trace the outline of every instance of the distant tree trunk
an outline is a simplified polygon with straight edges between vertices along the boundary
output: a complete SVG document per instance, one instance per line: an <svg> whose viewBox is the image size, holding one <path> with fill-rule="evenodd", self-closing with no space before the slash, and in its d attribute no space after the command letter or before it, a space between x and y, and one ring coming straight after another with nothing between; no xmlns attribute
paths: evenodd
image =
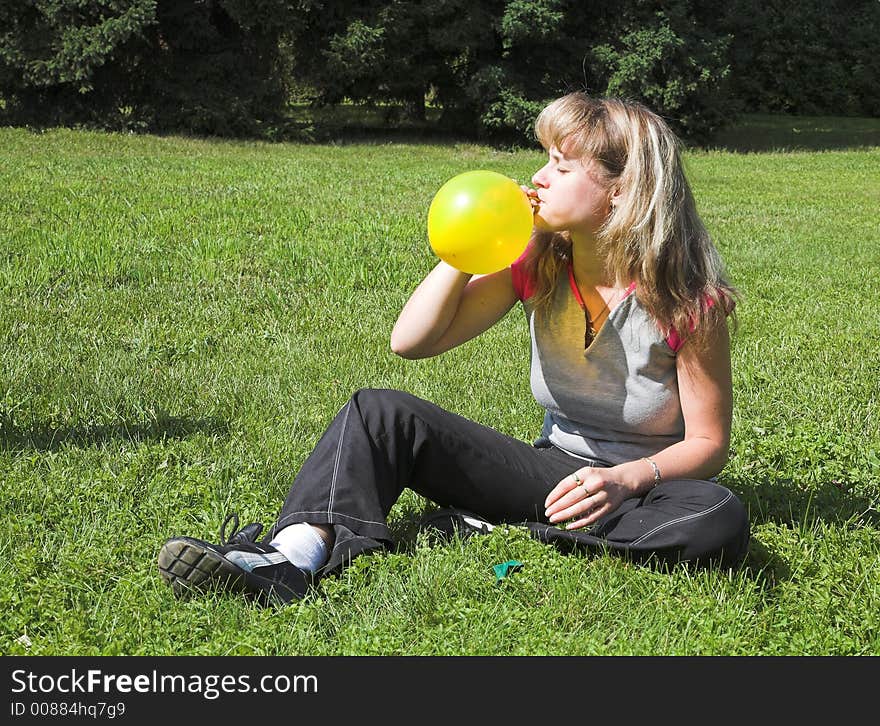
<svg viewBox="0 0 880 726"><path fill-rule="evenodd" d="M426 119L425 89L420 87L412 90L404 96L404 112L408 120L424 122Z"/></svg>

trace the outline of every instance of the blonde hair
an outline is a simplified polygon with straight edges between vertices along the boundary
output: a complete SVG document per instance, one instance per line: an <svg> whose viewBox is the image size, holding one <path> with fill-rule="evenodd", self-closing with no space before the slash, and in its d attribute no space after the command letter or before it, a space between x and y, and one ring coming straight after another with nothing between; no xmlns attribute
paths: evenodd
<svg viewBox="0 0 880 726"><path fill-rule="evenodd" d="M663 120L640 103L615 99L595 99L579 91L555 100L542 111L535 122L536 137L547 150L553 146L583 161L592 160L601 185L610 190L620 190L620 202L611 209L599 233L599 241L606 260L606 274L619 285L635 281L638 300L665 331L675 330L681 338L703 344L710 331L732 311L737 292L726 279L723 263L700 217L682 165L679 140ZM566 233L536 232L525 261L526 271L535 281L534 306L546 310L561 271L571 260L571 241Z"/></svg>

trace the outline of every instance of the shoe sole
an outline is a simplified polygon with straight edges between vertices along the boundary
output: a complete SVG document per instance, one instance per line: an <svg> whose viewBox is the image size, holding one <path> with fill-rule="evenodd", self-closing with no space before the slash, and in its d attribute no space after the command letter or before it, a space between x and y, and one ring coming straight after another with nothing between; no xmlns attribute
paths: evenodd
<svg viewBox="0 0 880 726"><path fill-rule="evenodd" d="M465 540L473 536L490 534L494 526L471 512L449 508L435 511L423 518L419 524L420 529L435 532L448 539L453 538L457 534L461 540ZM470 519L480 522L480 525L474 525L466 519Z"/></svg>
<svg viewBox="0 0 880 726"><path fill-rule="evenodd" d="M184 597L194 591L201 591L218 587L255 596L261 604L268 605L274 601L283 604L299 598L303 595L288 587L246 571L203 542L192 538L181 537L170 539L164 543L158 555L158 566L162 577L177 597Z"/></svg>

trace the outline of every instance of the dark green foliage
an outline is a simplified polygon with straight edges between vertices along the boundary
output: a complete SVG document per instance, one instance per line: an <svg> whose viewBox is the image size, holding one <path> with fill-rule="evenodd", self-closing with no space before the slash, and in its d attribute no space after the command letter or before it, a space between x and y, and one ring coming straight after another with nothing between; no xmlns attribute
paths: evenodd
<svg viewBox="0 0 880 726"><path fill-rule="evenodd" d="M244 1L238 0L97 0L85 1L1 0L0 25L8 30L0 36L0 95L4 100L3 121L49 125L89 124L102 127L160 131L183 130L204 134L237 135L258 133L265 122L276 119L286 100L282 74L276 72L279 62L278 37L290 15L290 4L279 0Z"/></svg>
<svg viewBox="0 0 880 726"><path fill-rule="evenodd" d="M120 92L140 59L134 48L143 48L144 32L156 21L156 0L131 0L83 2L45 2L38 0L1 0L0 5L0 27L5 29L0 38L0 89L4 102L4 120L21 123L69 124L78 121L95 121L115 107L124 107L126 102Z"/></svg>
<svg viewBox="0 0 880 726"><path fill-rule="evenodd" d="M794 3L784 0L733 0L727 3L723 23L726 31L734 37L731 56L734 93L743 100L746 110L755 111L818 115L838 114L872 116L880 115L880 55L877 51L880 34L880 4L875 0L804 0Z"/></svg>
<svg viewBox="0 0 880 726"><path fill-rule="evenodd" d="M715 5L701 0L680 0L663 3L633 3L616 17L607 39L592 49L593 68L598 72L601 86L608 95L636 98L664 116L681 135L692 140L704 141L732 115L736 104L728 90L729 67L728 54L730 38L713 29L712 14L717 13Z"/></svg>
<svg viewBox="0 0 880 726"><path fill-rule="evenodd" d="M499 50L495 19L505 3L496 1L441 0L413 3L375 1L333 3L331 9L319 3L304 3L296 24L290 29L297 73L315 89L317 103L334 103L346 98L358 101L402 103L411 118L424 119L426 94L445 109L447 118L465 118L468 125L473 122L463 90L478 69L496 57Z"/></svg>
<svg viewBox="0 0 880 726"><path fill-rule="evenodd" d="M478 3L461 0L435 0L413 4L376 0L343 8L334 3L334 14L315 3L306 6L295 28L296 68L316 89L319 102L334 102L346 98L358 101L404 103L414 117L423 117L425 96L442 106L446 123L457 124L482 135L521 140L530 138L534 117L546 101L569 90L585 87L596 94L621 94L643 100L668 117L681 133L696 137L714 129L730 110L722 84L728 72L726 53L729 39L693 22L693 14L707 14L699 0L679 0L673 3L628 2L621 9L595 0L488 0Z"/></svg>
<svg viewBox="0 0 880 726"><path fill-rule="evenodd" d="M641 100L660 113L686 139L704 141L743 109L810 113L875 115L880 107L880 62L873 49L880 24L880 4L871 0L789 3L782 0L734 0L721 7L713 0L629 0L611 4L598 0L430 0L414 3L372 0L336 3L302 2L298 21L292 29L297 79L313 86L318 102L357 101L403 105L412 117L422 118L425 98L443 108L443 124L488 137L520 141L530 139L533 118L547 100L574 89Z"/></svg>
<svg viewBox="0 0 880 726"><path fill-rule="evenodd" d="M236 136L260 134L267 123L277 123L286 103L286 93L279 67L279 36L291 14L289 4L280 0L262 0L258 2L241 0L189 1L161 0L150 46L159 50L154 67L148 77L143 78L144 98L153 100L152 115L153 125L160 130L182 128L198 133Z"/></svg>
<svg viewBox="0 0 880 726"><path fill-rule="evenodd" d="M874 0L731 0L722 7L712 0L441 0L337 0L0 0L0 123L47 125L87 124L111 128L240 136L273 136L285 129L287 102L294 95L322 107L347 102L373 105L387 122L425 125L429 108L442 129L505 142L531 142L533 118L547 101L573 89L640 100L664 116L681 136L691 141L705 141L740 111L873 115L880 112L880 61L874 47L880 23L880 4Z"/></svg>

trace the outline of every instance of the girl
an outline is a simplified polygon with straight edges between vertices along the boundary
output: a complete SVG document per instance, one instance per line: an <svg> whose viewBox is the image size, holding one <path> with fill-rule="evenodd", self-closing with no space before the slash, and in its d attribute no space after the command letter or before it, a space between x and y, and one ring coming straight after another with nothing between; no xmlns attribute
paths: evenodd
<svg viewBox="0 0 880 726"><path fill-rule="evenodd" d="M400 391L360 390L343 407L301 468L269 536L258 542L261 525L251 524L217 544L183 536L167 540L159 554L160 574L179 593L213 583L282 603L303 596L319 576L339 568L356 555L392 544L385 518L405 486L452 510L445 513L464 531L487 531L498 522L526 523L534 537L567 548L597 548L642 560L734 565L744 557L750 533L745 508L734 495L711 479L726 463L730 436L732 395L727 317L732 313L735 292L725 278L722 263L700 219L681 165L678 141L662 119L638 103L572 93L549 104L538 117L535 131L549 158L533 178L534 235L524 255L509 268L484 276L470 276L440 262L417 288L402 311L391 335L391 350L407 359L438 355L486 331L520 300L531 331L531 390L546 412L539 440L528 445Z"/></svg>

